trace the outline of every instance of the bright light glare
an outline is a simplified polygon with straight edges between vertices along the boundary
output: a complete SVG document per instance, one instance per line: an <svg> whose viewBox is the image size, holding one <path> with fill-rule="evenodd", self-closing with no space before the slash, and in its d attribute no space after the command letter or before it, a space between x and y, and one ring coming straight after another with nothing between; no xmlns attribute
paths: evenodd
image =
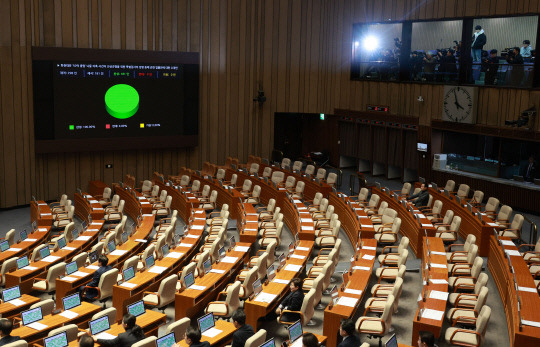
<svg viewBox="0 0 540 347"><path fill-rule="evenodd" d="M357 41L355 41L354 44L355 48L356 48L361 44Z"/></svg>
<svg viewBox="0 0 540 347"><path fill-rule="evenodd" d="M369 36L364 39L363 44L364 49L365 49L368 51L373 51L377 49L378 47L378 39L373 36Z"/></svg>

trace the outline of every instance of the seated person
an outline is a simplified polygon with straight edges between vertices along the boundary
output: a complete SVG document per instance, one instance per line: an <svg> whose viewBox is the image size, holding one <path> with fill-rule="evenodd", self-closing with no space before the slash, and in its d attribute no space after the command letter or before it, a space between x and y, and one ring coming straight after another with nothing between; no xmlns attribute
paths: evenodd
<svg viewBox="0 0 540 347"><path fill-rule="evenodd" d="M356 333L355 322L351 319L346 319L341 322L340 330L340 334L343 338L342 342L337 347L357 347L361 345L360 340Z"/></svg>
<svg viewBox="0 0 540 347"><path fill-rule="evenodd" d="M302 285L302 281L298 278L293 278L290 284L290 288L291 292L283 301L275 311L279 318L283 310L296 311L300 311L301 309L304 297L304 293L301 289ZM288 322L294 322L300 319L300 315L298 313L294 313L286 312L281 316L281 321Z"/></svg>
<svg viewBox="0 0 540 347"><path fill-rule="evenodd" d="M520 49L520 55L524 58L531 58L532 54L532 47L530 47L530 40L524 40L523 43L522 47Z"/></svg>
<svg viewBox="0 0 540 347"><path fill-rule="evenodd" d="M537 165L534 156L531 155L529 158L527 163L522 169L521 175L523 176L525 180L529 182L533 182L536 177Z"/></svg>
<svg viewBox="0 0 540 347"><path fill-rule="evenodd" d="M108 340L106 339L96 339L96 337L92 337L94 341L99 343L102 347L130 347L134 344L145 338L145 334L140 326L136 325L136 317L130 314L126 314L123 318L123 327L126 331L124 333L120 333L116 338Z"/></svg>
<svg viewBox="0 0 540 347"><path fill-rule="evenodd" d="M87 335L84 335L80 338L79 343L79 347L94 347L94 340L91 336Z"/></svg>
<svg viewBox="0 0 540 347"><path fill-rule="evenodd" d="M434 347L435 345L435 338L432 332L426 331L420 331L419 334L418 343L418 347Z"/></svg>
<svg viewBox="0 0 540 347"><path fill-rule="evenodd" d="M303 347L318 347L319 344L317 339L315 335L311 333L304 333L302 339L302 343Z"/></svg>
<svg viewBox="0 0 540 347"><path fill-rule="evenodd" d="M101 276L106 272L112 269L112 267L108 265L108 258L104 255L99 255L98 262L100 266L94 273L92 281L85 286L80 286L79 291L83 300L93 301L98 295L97 289L91 288L84 288L87 287L98 287Z"/></svg>
<svg viewBox="0 0 540 347"><path fill-rule="evenodd" d="M0 346L1 346L14 342L21 340L19 336L12 336L10 335L13 329L13 322L9 319L1 319L0 322Z"/></svg>
<svg viewBox="0 0 540 347"><path fill-rule="evenodd" d="M232 340L232 347L244 347L247 340L255 334L253 329L249 324L245 324L246 316L244 310L240 309L235 310L231 316L234 326L237 330L233 333Z"/></svg>
<svg viewBox="0 0 540 347"><path fill-rule="evenodd" d="M414 194L408 197L407 200L413 200L413 204L417 207L421 207L426 206L429 200L429 194L428 189L425 183L422 183L420 192L416 194Z"/></svg>
<svg viewBox="0 0 540 347"><path fill-rule="evenodd" d="M185 342L191 347L209 347L211 346L209 342L207 341L202 342L200 341L201 337L201 333L198 327L189 326L186 331L185 336Z"/></svg>

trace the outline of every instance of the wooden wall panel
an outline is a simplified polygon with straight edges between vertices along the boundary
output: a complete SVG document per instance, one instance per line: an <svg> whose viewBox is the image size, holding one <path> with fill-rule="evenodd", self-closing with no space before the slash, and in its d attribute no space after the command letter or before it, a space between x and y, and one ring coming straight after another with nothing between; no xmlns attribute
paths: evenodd
<svg viewBox="0 0 540 347"><path fill-rule="evenodd" d="M204 160L222 163L229 154L246 161L248 154L269 156L273 146L273 117L275 112L325 113L332 114L336 108L362 110L370 103L389 105L391 114L418 117L420 126L429 127L432 119L440 119L443 86L350 81L350 52L353 23L404 19L425 20L469 16L537 13L540 9L538 1L512 0L378 0L295 1L290 0L1 0L0 5L0 194L0 208L27 204L32 194L44 200L55 199L64 192L72 194L77 187L86 187L88 180L120 181L126 173L135 174L137 181L150 177L155 170L168 174L177 174L180 166L199 168ZM196 148L181 149L45 154L36 155L34 151L31 60L31 46L76 47L149 50L166 50L200 52L200 143ZM535 104L540 109L540 91L480 88L478 116L479 124L502 125L505 119L517 118L518 112ZM268 99L262 107L252 101L260 87ZM415 101L420 94L425 98L423 104ZM103 167L108 163L115 165L111 170Z"/></svg>

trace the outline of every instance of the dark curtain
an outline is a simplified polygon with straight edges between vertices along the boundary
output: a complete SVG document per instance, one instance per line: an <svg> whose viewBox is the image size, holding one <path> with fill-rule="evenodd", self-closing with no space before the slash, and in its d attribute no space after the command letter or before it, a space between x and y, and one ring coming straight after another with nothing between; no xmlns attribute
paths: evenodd
<svg viewBox="0 0 540 347"><path fill-rule="evenodd" d="M340 150L340 156L347 156L356 157L356 145L355 147L356 139L356 126L354 123L344 122L339 122L339 128Z"/></svg>
<svg viewBox="0 0 540 347"><path fill-rule="evenodd" d="M405 168L417 170L418 168L418 157L419 153L417 151L417 131L403 131L403 135L405 139L404 154L403 156L404 160L404 166Z"/></svg>
<svg viewBox="0 0 540 347"><path fill-rule="evenodd" d="M375 162L382 163L386 164L388 142L387 141L386 128L381 126L373 126L373 161Z"/></svg>
<svg viewBox="0 0 540 347"><path fill-rule="evenodd" d="M388 128L388 164L398 167L403 167L403 150L401 130L393 128Z"/></svg>
<svg viewBox="0 0 540 347"><path fill-rule="evenodd" d="M358 158L371 161L372 157L372 148L371 141L370 124L358 124L359 131L358 144Z"/></svg>

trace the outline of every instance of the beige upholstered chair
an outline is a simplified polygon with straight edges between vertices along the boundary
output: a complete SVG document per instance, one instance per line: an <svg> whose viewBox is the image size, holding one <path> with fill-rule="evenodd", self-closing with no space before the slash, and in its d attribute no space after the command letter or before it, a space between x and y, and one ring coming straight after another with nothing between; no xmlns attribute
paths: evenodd
<svg viewBox="0 0 540 347"><path fill-rule="evenodd" d="M281 235L283 227L283 221L279 221L276 227L262 228L261 229L262 233L262 237L258 241L260 247L267 247L270 243L274 241L277 242L278 247L281 242Z"/></svg>
<svg viewBox="0 0 540 347"><path fill-rule="evenodd" d="M498 199L493 197L490 197L487 202L485 206L484 212L490 216L495 216L497 212L496 212L498 208L500 203Z"/></svg>
<svg viewBox="0 0 540 347"><path fill-rule="evenodd" d="M368 202L369 190L365 187L360 189L358 196L350 196L351 200L353 200L357 201L360 205L365 206Z"/></svg>
<svg viewBox="0 0 540 347"><path fill-rule="evenodd" d="M403 277L398 275L400 271L401 266L405 266L408 256L408 250L404 249L399 255L397 263L393 264L390 266L383 266L379 267L376 271L376 275L379 279L379 283L381 279L393 281L398 277Z"/></svg>
<svg viewBox="0 0 540 347"><path fill-rule="evenodd" d="M137 265L139 261L139 257L136 255L127 259L124 263L122 267L122 271L120 272L119 273L117 277L117 282L123 280L123 271L127 270L128 268L133 267L134 270L137 271Z"/></svg>
<svg viewBox="0 0 540 347"><path fill-rule="evenodd" d="M38 245L32 252L31 259L30 257L30 262L35 262L40 260L40 250L46 247L48 247L48 245L44 244L40 244L42 245Z"/></svg>
<svg viewBox="0 0 540 347"><path fill-rule="evenodd" d="M444 188L446 190L449 192L453 192L455 188L455 181L451 180L447 180L447 182Z"/></svg>
<svg viewBox="0 0 540 347"><path fill-rule="evenodd" d="M332 228L323 228L319 230L319 236L315 238L315 243L319 248L323 248L333 247L337 241L339 237L339 232L341 223L338 219Z"/></svg>
<svg viewBox="0 0 540 347"><path fill-rule="evenodd" d="M270 167L265 167L265 169L263 171L263 177L270 178L272 174L272 168Z"/></svg>
<svg viewBox="0 0 540 347"><path fill-rule="evenodd" d="M218 297L224 295L226 296L224 301L213 301L208 304L205 310L206 313L212 312L216 316L223 318L229 318L235 310L237 310L240 306L239 295L241 284L238 280L232 284L233 285L228 286L226 291L219 294Z"/></svg>
<svg viewBox="0 0 540 347"><path fill-rule="evenodd" d="M104 220L108 222L117 221L121 221L121 220L123 216L123 211L125 203L125 201L124 200L120 200L118 207L112 207L110 206L105 209L105 214L103 218Z"/></svg>
<svg viewBox="0 0 540 347"><path fill-rule="evenodd" d="M15 243L15 237L16 233L15 229L11 229L6 233L6 237L4 238L0 238L1 241L6 240L8 241L10 246L13 246Z"/></svg>
<svg viewBox="0 0 540 347"><path fill-rule="evenodd" d="M259 166L260 167L258 163L252 163L249 169L249 173L250 175L254 175L256 172L258 175L259 170Z"/></svg>
<svg viewBox="0 0 540 347"><path fill-rule="evenodd" d="M156 345L156 343L157 337L153 336L149 336L151 337L147 337L133 344L132 347L155 347Z"/></svg>
<svg viewBox="0 0 540 347"><path fill-rule="evenodd" d="M1 268L0 269L0 286L5 286L5 274L16 270L17 268L17 257L13 257L13 258L6 259L2 264Z"/></svg>
<svg viewBox="0 0 540 347"><path fill-rule="evenodd" d="M281 167L284 168L290 168L291 162L292 161L288 158L283 158L281 163Z"/></svg>
<svg viewBox="0 0 540 347"><path fill-rule="evenodd" d="M470 188L467 184L460 184L457 192L456 195L462 199L466 199L467 198L469 194Z"/></svg>
<svg viewBox="0 0 540 347"><path fill-rule="evenodd" d="M56 228L63 228L70 223L73 222L73 216L75 208L74 206L70 206L66 208L66 211L61 211L53 214L53 226Z"/></svg>
<svg viewBox="0 0 540 347"><path fill-rule="evenodd" d="M521 251L523 256L523 257L527 262L532 261L540 262L540 237L535 244L523 244L519 246L520 253ZM527 251L523 252L522 249L527 247L529 247L529 249L534 248L530 251Z"/></svg>
<svg viewBox="0 0 540 347"><path fill-rule="evenodd" d="M177 339L181 339L184 335L187 329L190 325L191 323L191 319L187 317L185 317L168 325L166 329L167 334L173 332L174 332L174 334Z"/></svg>
<svg viewBox="0 0 540 347"><path fill-rule="evenodd" d="M284 183L280 183L279 186L282 187L283 187L290 192L291 191L294 189L296 183L296 179L295 177L291 175L292 176L288 176Z"/></svg>
<svg viewBox="0 0 540 347"><path fill-rule="evenodd" d="M460 276L463 272L467 275L470 271L471 266L472 267L478 253L478 246L474 244L470 246L465 262L454 263L454 264L451 263L447 265L449 276Z"/></svg>
<svg viewBox="0 0 540 347"><path fill-rule="evenodd" d="M245 197L248 196L251 190L252 186L252 181L248 179L245 179L241 188L240 187L236 188L236 189L240 191L240 193L244 195Z"/></svg>
<svg viewBox="0 0 540 347"><path fill-rule="evenodd" d="M377 231L382 228L391 226L394 220L398 215L397 211L391 208L386 208L382 214L381 216L372 215L371 218L372 222L374 225L375 230Z"/></svg>
<svg viewBox="0 0 540 347"><path fill-rule="evenodd" d="M258 219L261 220L273 216L276 208L276 200L272 198L271 198L268 203L269 204L265 207L259 207L255 210L258 214Z"/></svg>
<svg viewBox="0 0 540 347"><path fill-rule="evenodd" d="M107 308L93 315L91 320L94 320L101 317L106 316L107 316L109 321L110 325L114 324L116 319L116 308L114 307L109 307L111 308Z"/></svg>
<svg viewBox="0 0 540 347"><path fill-rule="evenodd" d="M56 281L58 277L65 274L65 268L66 262L61 262L54 265L49 268L47 272L46 278L34 278L33 281L32 290L48 293L52 295L54 300L54 294L56 287Z"/></svg>
<svg viewBox="0 0 540 347"><path fill-rule="evenodd" d="M315 178L319 179L320 180L324 180L326 176L326 169L322 168L319 168L317 171Z"/></svg>
<svg viewBox="0 0 540 347"><path fill-rule="evenodd" d="M187 175L182 175L180 182L180 186L185 187L187 187L189 185L190 181L190 177Z"/></svg>
<svg viewBox="0 0 540 347"><path fill-rule="evenodd" d="M450 225L445 224L441 224L436 226L436 237L442 238L444 242L454 242L458 239L458 235L461 223L461 216L454 216Z"/></svg>
<svg viewBox="0 0 540 347"><path fill-rule="evenodd" d="M489 306L484 306L480 312L475 324L476 330L470 330L452 327L447 329L445 333L445 339L449 344L463 346L478 347L482 345L484 341L487 328L491 314L491 310Z"/></svg>
<svg viewBox="0 0 540 347"><path fill-rule="evenodd" d="M277 185L278 184L284 181L285 177L284 173L280 171L275 171L272 173L271 180L271 181Z"/></svg>
<svg viewBox="0 0 540 347"><path fill-rule="evenodd" d="M258 271L257 276L262 282L266 275L267 269L270 264L268 262L268 252L262 252L259 256L253 257L250 260L248 264L248 268L241 270L237 277L238 280L242 281L246 277L248 272L251 267L257 266L259 270Z"/></svg>
<svg viewBox="0 0 540 347"><path fill-rule="evenodd" d="M199 180L194 180L191 186L191 193L195 195L198 195L200 192L200 188L201 184Z"/></svg>
<svg viewBox="0 0 540 347"><path fill-rule="evenodd" d="M380 318L374 317L363 316L358 319L356 323L356 328L360 334L366 334L377 337L381 340L383 336L391 330L391 324L392 314L394 307L394 295L389 295L385 302L384 308L382 314Z"/></svg>
<svg viewBox="0 0 540 347"><path fill-rule="evenodd" d="M318 192L315 195L313 200L308 200L304 201L308 204L307 207L309 212L311 213L319 210L320 205L323 199L323 197L322 193Z"/></svg>
<svg viewBox="0 0 540 347"><path fill-rule="evenodd" d="M79 330L78 326L75 324L69 324L59 328L51 330L48 334L49 337L64 332L66 332L67 339L68 343L72 341L76 341L78 336ZM45 316L45 313L43 313L43 316Z"/></svg>
<svg viewBox="0 0 540 347"><path fill-rule="evenodd" d="M377 209L379 205L380 200L380 196L377 194L372 194L368 203L364 210L368 215L375 214Z"/></svg>
<svg viewBox="0 0 540 347"><path fill-rule="evenodd" d="M216 204L218 193L215 189L214 191L212 191L209 198L207 199L205 198L199 199L200 203L199 208L202 208L206 210L214 210L216 206Z"/></svg>
<svg viewBox="0 0 540 347"><path fill-rule="evenodd" d="M118 273L118 269L114 268L104 273L103 273L98 284L98 287L94 287L84 286L83 292L91 288L98 290L98 295L96 299L103 303L103 309L107 308L106 307L105 303L107 299L113 295L113 286L117 283Z"/></svg>
<svg viewBox="0 0 540 347"><path fill-rule="evenodd" d="M302 161L294 161L292 169L294 171L300 171L302 169L303 165Z"/></svg>
<svg viewBox="0 0 540 347"><path fill-rule="evenodd" d="M461 323L467 325L473 324L476 319L478 314L481 310L485 304L487 299L488 293L488 287L484 286L480 290L473 307L469 308L458 306L454 308L449 309L446 313L446 317L452 324Z"/></svg>
<svg viewBox="0 0 540 347"><path fill-rule="evenodd" d="M448 278L449 288L455 292L468 291L473 291L475 283L481 272L483 264L483 261L481 257L476 257L470 270L469 274L465 275L458 276L454 277L454 276Z"/></svg>
<svg viewBox="0 0 540 347"><path fill-rule="evenodd" d="M261 345L266 341L266 337L267 333L265 329L259 329L255 334L248 339L247 339L245 343L245 347L257 347Z"/></svg>
<svg viewBox="0 0 540 347"><path fill-rule="evenodd" d="M315 167L312 165L307 165L305 170L305 174L310 176L314 175L315 171Z"/></svg>
<svg viewBox="0 0 540 347"><path fill-rule="evenodd" d="M174 301L175 297L176 288L176 284L178 280L178 276L175 274L169 276L162 280L159 287L157 292L149 292L145 291L143 294L143 298L144 304L160 309L164 312L165 308Z"/></svg>
<svg viewBox="0 0 540 347"><path fill-rule="evenodd" d="M328 261L322 266L312 266L309 271L307 276L303 282L303 288L314 288L314 282L317 277L322 274L324 276L323 281L323 290L326 290L330 284L333 271L336 265L333 261Z"/></svg>
<svg viewBox="0 0 540 347"><path fill-rule="evenodd" d="M478 295L483 287L487 286L488 276L486 273L480 273L474 287L473 293L453 293L449 294L448 301L452 306L470 308L474 307L478 299Z"/></svg>
<svg viewBox="0 0 540 347"><path fill-rule="evenodd" d="M144 180L142 185L141 188L141 193L146 196L150 196L152 189L153 186L151 181L149 180Z"/></svg>
<svg viewBox="0 0 540 347"><path fill-rule="evenodd" d="M447 249L447 253L446 254L448 263L461 263L467 261L467 256L469 252L471 246L476 243L476 238L473 234L469 234L466 239L464 244L450 244ZM457 250L450 252L451 250L462 246L463 250Z"/></svg>
<svg viewBox="0 0 540 347"><path fill-rule="evenodd" d="M152 206L153 210L152 212L155 216L159 218L163 217L167 217L171 212L172 196L167 196L165 202L158 202L153 204Z"/></svg>
<svg viewBox="0 0 540 347"><path fill-rule="evenodd" d="M179 274L180 280L177 282L176 289L179 290L186 287L185 282L185 278L189 273L193 273L194 277L195 275L196 268L198 263L192 262L185 266Z"/></svg>
<svg viewBox="0 0 540 347"><path fill-rule="evenodd" d="M375 238L379 244L393 245L398 239L398 235L402 222L401 218L397 217L393 221L391 227L386 226L381 228L374 234L374 238Z"/></svg>
<svg viewBox="0 0 540 347"><path fill-rule="evenodd" d="M375 314L383 312L389 297L391 294L394 298L394 313L396 313L398 308L398 304L399 298L402 292L403 284L403 279L398 277L395 282L391 290L391 293L387 295L383 295L375 296L368 298L365 304L365 308L364 317L368 313L375 313Z"/></svg>
<svg viewBox="0 0 540 347"><path fill-rule="evenodd" d="M475 190L473 196L468 202L472 205L478 207L480 207L484 197L484 193L482 191L478 190Z"/></svg>
<svg viewBox="0 0 540 347"><path fill-rule="evenodd" d="M323 290L325 275L326 274L320 273L315 279L311 278L306 278L303 283L302 288L303 292L307 292L312 289L315 289L314 305L316 305L320 303L324 289Z"/></svg>
<svg viewBox="0 0 540 347"><path fill-rule="evenodd" d="M503 226L508 226L510 223L510 217L512 214L513 210L510 206L506 205L503 205L500 209L495 221L498 225Z"/></svg>
<svg viewBox="0 0 540 347"><path fill-rule="evenodd" d="M435 218L431 219L432 224L437 228L438 225L448 225L452 222L454 215L454 211L449 209L450 210L447 210L443 218Z"/></svg>
<svg viewBox="0 0 540 347"><path fill-rule="evenodd" d="M18 340L18 341L10 343L4 345L4 347L28 347L28 345L27 341L23 340Z"/></svg>
<svg viewBox="0 0 540 347"><path fill-rule="evenodd" d="M258 269L257 265L249 270L245 278L241 283L242 284L239 293L240 298L245 299L247 299L253 292L253 284L257 279Z"/></svg>
<svg viewBox="0 0 540 347"><path fill-rule="evenodd" d="M220 168L220 169L217 170L216 177L217 180L220 181L224 180L225 178L226 171L225 170Z"/></svg>
<svg viewBox="0 0 540 347"><path fill-rule="evenodd" d="M425 216L431 221L437 221L440 217L440 215L442 211L443 204L441 200L436 200L433 205L432 209L422 211Z"/></svg>
<svg viewBox="0 0 540 347"><path fill-rule="evenodd" d="M332 261L337 262L339 258L341 247L341 243L342 243L341 239L337 239L335 244L333 248L322 248L320 249L318 254L313 260L313 265L316 266L324 266L328 261Z"/></svg>
<svg viewBox="0 0 540 347"><path fill-rule="evenodd" d="M250 203L256 205L260 203L260 200L261 188L259 185L255 185L252 192L251 193L246 195L245 201L246 203Z"/></svg>
<svg viewBox="0 0 540 347"><path fill-rule="evenodd" d="M55 307L55 303L54 300L50 299L45 299L47 300L42 300L30 306L30 309L41 307L42 311L42 315L45 316L51 314Z"/></svg>
<svg viewBox="0 0 540 347"><path fill-rule="evenodd" d="M330 174L329 172L326 182L327 184L332 187L336 186L337 182L338 176L336 173L332 172Z"/></svg>
<svg viewBox="0 0 540 347"><path fill-rule="evenodd" d="M378 257L378 260L382 265L397 264L400 255L402 251L408 249L409 243L409 238L403 235L398 246L385 246ZM397 248L397 251L394 253L385 253L386 250L390 251Z"/></svg>

